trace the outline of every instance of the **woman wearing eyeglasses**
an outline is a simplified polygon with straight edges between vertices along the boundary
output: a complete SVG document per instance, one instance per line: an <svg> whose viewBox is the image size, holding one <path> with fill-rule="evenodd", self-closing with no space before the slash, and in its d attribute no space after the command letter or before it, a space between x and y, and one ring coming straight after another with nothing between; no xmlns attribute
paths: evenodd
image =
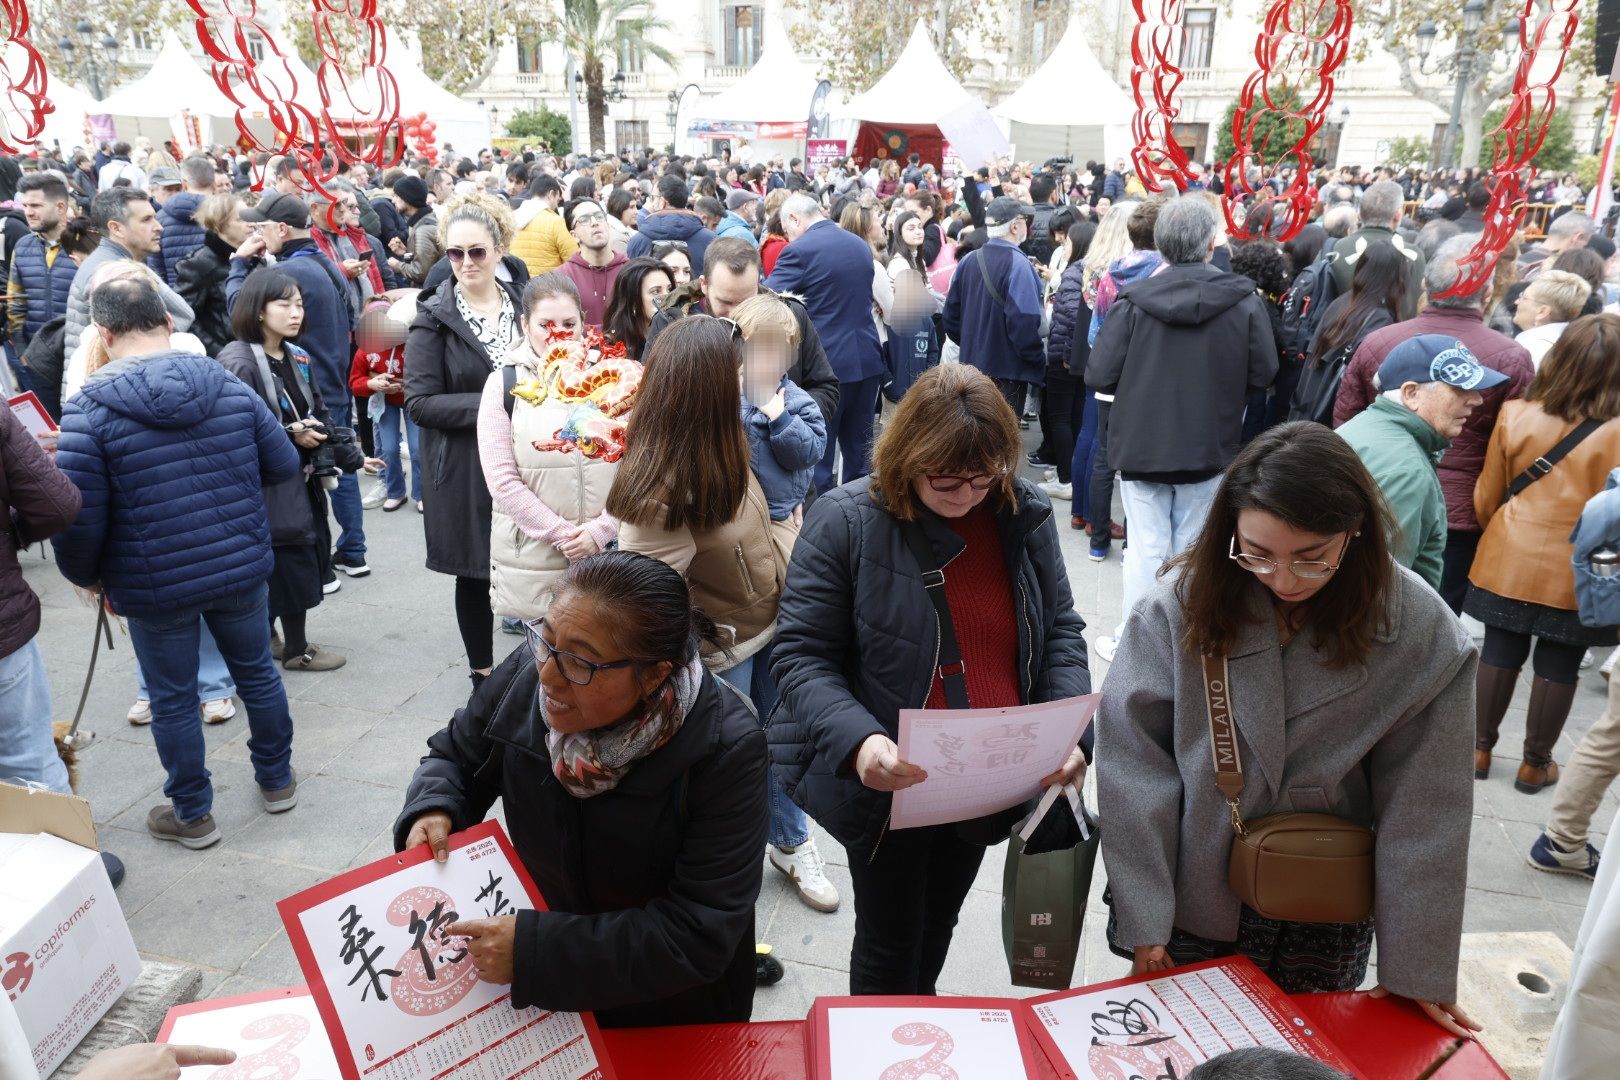
<svg viewBox="0 0 1620 1080"><path fill-rule="evenodd" d="M491 497L481 469L477 436L478 411L485 385L502 357L521 340L521 300L518 288L497 278L494 269L509 243L510 216L496 217L484 204L485 195L452 200L439 227L453 276L432 293L423 293L405 345L405 391L407 412L419 428L423 460L412 465L424 469L423 507L428 569L454 576L456 616L475 688L489 673L493 663L493 617L490 598L490 551Z"/></svg>
<svg viewBox="0 0 1620 1080"><path fill-rule="evenodd" d="M771 668L781 698L769 730L775 774L793 799L847 848L857 911L849 981L852 994L933 995L958 916L988 846L1005 839L1019 808L973 821L896 831L888 828L892 793L927 779L922 770L898 757L898 711L949 707L940 656L944 631L908 535L919 536L942 577L970 707L996 709L1087 694L1091 688L1080 617L1075 613L1050 502L1034 485L1015 476L1022 454L1017 418L992 381L969 365L941 365L923 373L900 402L873 449L873 474L821 495L811 507L788 569ZM1078 748L1044 783L1079 782L1086 760Z"/></svg>
<svg viewBox="0 0 1620 1080"><path fill-rule="evenodd" d="M743 697L721 687L699 658L716 640L716 627L697 606L682 576L657 559L610 551L572 563L559 579L547 614L444 729L428 740L428 754L415 773L393 833L398 850L427 845L443 859L448 835L481 822L498 798L516 851L551 910L463 920L448 929L465 937L481 979L511 986L514 1006L594 1013L603 1027L743 1022L750 1018L754 985L754 905L760 889L766 826L766 742Z"/></svg>
<svg viewBox="0 0 1620 1080"><path fill-rule="evenodd" d="M1096 725L1104 856L1110 884L1109 944L1141 974L1218 956L1247 955L1288 993L1350 991L1362 985L1376 930L1380 989L1416 1000L1435 1021L1460 1036L1478 1027L1455 1005L1472 799L1468 752L1477 651L1441 598L1416 575L1395 563L1386 543L1391 515L1359 458L1337 433L1299 421L1265 431L1237 455L1214 497L1202 534L1131 611L1105 683ZM1374 830L1372 915L1355 923L1266 919L1240 901L1228 881L1235 815L1246 824L1284 813L1326 814ZM1203 658L1222 658L1241 774L1240 801L1232 808L1218 785ZM1296 887L1308 898L1314 882L1301 876Z"/></svg>

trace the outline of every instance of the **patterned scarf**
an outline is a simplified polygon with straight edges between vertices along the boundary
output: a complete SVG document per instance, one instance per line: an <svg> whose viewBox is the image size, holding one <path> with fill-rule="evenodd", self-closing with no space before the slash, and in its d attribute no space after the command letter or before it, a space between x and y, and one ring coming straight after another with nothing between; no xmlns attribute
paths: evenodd
<svg viewBox="0 0 1620 1080"><path fill-rule="evenodd" d="M662 747L678 732L698 694L704 669L700 658L696 657L686 667L675 670L649 701L635 714L612 726L574 734L559 733L546 724L546 741L555 775L568 792L578 798L587 798L614 789L634 764ZM537 691L536 702L542 721L546 722L544 695Z"/></svg>

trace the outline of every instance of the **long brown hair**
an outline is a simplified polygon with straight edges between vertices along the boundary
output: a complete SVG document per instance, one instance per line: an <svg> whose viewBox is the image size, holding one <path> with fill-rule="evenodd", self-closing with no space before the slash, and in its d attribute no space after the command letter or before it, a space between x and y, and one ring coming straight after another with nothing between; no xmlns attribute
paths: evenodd
<svg viewBox="0 0 1620 1080"><path fill-rule="evenodd" d="M646 358L642 386L626 434L626 452L618 467L605 507L611 515L633 525L702 531L721 527L734 519L747 491L751 458L740 417L739 350L732 322L694 314L673 323L658 336Z"/></svg>
<svg viewBox="0 0 1620 1080"><path fill-rule="evenodd" d="M1250 607L1255 590L1266 587L1228 557L1239 513L1247 508L1271 513L1294 528L1321 535L1359 532L1344 549L1338 570L1306 604L1305 624L1316 648L1327 650L1330 666L1343 667L1363 663L1386 616L1395 573L1387 539L1397 526L1379 490L1355 452L1336 432L1312 422L1292 422L1273 428L1249 442L1229 467L1211 504L1204 528L1192 546L1165 566L1182 571L1175 588L1184 613L1183 648L1193 654L1225 655L1235 644L1244 623L1253 621Z"/></svg>
<svg viewBox="0 0 1620 1080"><path fill-rule="evenodd" d="M1569 324L1543 359L1524 399L1539 403L1544 412L1572 423L1587 419L1606 421L1620 415L1620 316L1604 313L1579 318Z"/></svg>
<svg viewBox="0 0 1620 1080"><path fill-rule="evenodd" d="M990 505L1011 507L1015 501L1015 476L1023 452L1017 418L992 380L968 364L937 365L919 376L882 429L872 453L871 491L891 514L904 522L917 519L920 505L912 484L927 475L999 475L987 498Z"/></svg>

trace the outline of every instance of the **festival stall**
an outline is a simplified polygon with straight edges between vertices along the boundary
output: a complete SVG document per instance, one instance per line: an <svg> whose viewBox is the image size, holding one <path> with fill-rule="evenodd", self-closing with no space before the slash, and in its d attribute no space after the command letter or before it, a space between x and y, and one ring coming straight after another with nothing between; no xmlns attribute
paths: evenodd
<svg viewBox="0 0 1620 1080"><path fill-rule="evenodd" d="M1132 148L1130 125L1135 106L1129 95L1107 74L1087 44L1079 23L1073 20L1049 56L1019 89L991 111L1007 125L1005 129L1020 159L1038 163L1054 157L1067 156L1082 164L1087 160L1110 161L1125 157Z"/></svg>
<svg viewBox="0 0 1620 1080"><path fill-rule="evenodd" d="M835 104L813 68L799 57L772 7L766 10L763 40L767 43L756 62L741 79L712 98L692 105L683 130L688 140L752 142L756 162L777 154L787 157L803 154L808 139L842 138L846 148L855 126L848 122L833 131L824 112Z"/></svg>
<svg viewBox="0 0 1620 1080"><path fill-rule="evenodd" d="M966 166L973 169L991 156L1009 153L1010 146L987 109L958 82L936 54L924 23L919 21L898 61L873 87L831 111L832 118L859 122L854 151L858 159L883 158L905 159L910 153L918 153L923 162L943 166L948 142Z"/></svg>
<svg viewBox="0 0 1620 1080"><path fill-rule="evenodd" d="M116 90L98 106L101 113L109 115L120 137L131 140L143 134L156 144L173 137L184 151L211 143L233 144L238 136L235 127L236 105L221 91L207 71L189 53L173 29L164 33L160 50L150 70L140 78ZM249 123L262 125L267 136L272 126L261 109L253 113Z"/></svg>

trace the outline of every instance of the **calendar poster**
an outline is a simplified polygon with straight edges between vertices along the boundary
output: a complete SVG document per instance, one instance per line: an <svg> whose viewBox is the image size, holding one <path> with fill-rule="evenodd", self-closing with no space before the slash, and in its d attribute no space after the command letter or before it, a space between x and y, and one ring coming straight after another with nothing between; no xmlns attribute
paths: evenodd
<svg viewBox="0 0 1620 1080"><path fill-rule="evenodd" d="M305 985L179 1005L169 1011L158 1035L157 1042L225 1048L236 1052L236 1060L228 1066L210 1065L191 1066L180 1070L181 1080L333 1080L340 1071L314 1000Z"/></svg>
<svg viewBox="0 0 1620 1080"><path fill-rule="evenodd" d="M1125 1076L1184 1078L1199 1064L1236 1048L1267 1046L1319 1060L1349 1075L1353 1072L1350 1062L1247 957L1206 961L1159 975L1144 976L1027 999L1017 1004L1055 1066L1075 1080L1116 1080Z"/></svg>
<svg viewBox="0 0 1620 1080"><path fill-rule="evenodd" d="M344 1080L614 1080L595 1021L588 1015L513 1007L509 986L480 981L464 939L448 935L444 929L459 920L511 915L522 909L544 910L544 903L497 821L450 836L448 862L435 863L427 846L389 856L280 901L278 908L320 1013Z"/></svg>
<svg viewBox="0 0 1620 1080"><path fill-rule="evenodd" d="M1001 999L873 996L817 999L807 1022L807 1052L812 1080L918 1080L949 1077L958 1080L1003 1080L1036 1076L1036 1050L1012 1001Z"/></svg>

